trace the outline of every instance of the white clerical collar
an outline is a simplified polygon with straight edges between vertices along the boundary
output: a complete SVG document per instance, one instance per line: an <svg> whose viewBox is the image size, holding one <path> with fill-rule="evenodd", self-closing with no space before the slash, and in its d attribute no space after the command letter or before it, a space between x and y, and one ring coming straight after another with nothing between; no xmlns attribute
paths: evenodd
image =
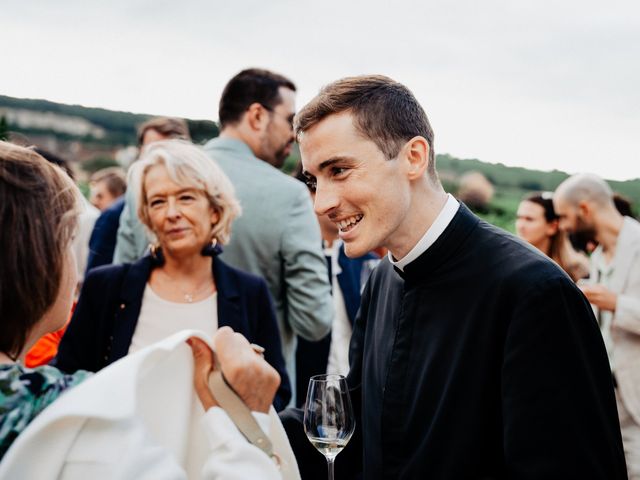
<svg viewBox="0 0 640 480"><path fill-rule="evenodd" d="M459 207L459 202L449 193L447 201L435 220L424 235L405 257L399 260L395 261L390 251L388 257L392 265L403 271L408 264L416 259L432 245L444 231L451 221L457 212Z"/></svg>

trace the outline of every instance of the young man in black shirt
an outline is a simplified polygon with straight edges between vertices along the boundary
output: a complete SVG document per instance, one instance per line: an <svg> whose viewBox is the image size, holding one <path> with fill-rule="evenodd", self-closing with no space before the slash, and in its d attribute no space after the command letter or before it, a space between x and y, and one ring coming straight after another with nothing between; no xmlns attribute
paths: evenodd
<svg viewBox="0 0 640 480"><path fill-rule="evenodd" d="M315 211L337 223L348 256L358 256L378 247L386 247L390 253L373 273L364 292L351 343L349 385L356 410L358 430L351 443L337 458L337 477L350 478L362 473L365 479L557 479L584 478L608 480L626 478L614 393L604 346L588 302L569 278L555 264L513 236L480 220L443 189L436 172L432 130L423 109L406 87L384 76L346 77L326 87L296 117L296 128L305 173L316 192ZM282 415L305 478L323 477L322 457L306 441L299 422L301 412L290 411Z"/></svg>

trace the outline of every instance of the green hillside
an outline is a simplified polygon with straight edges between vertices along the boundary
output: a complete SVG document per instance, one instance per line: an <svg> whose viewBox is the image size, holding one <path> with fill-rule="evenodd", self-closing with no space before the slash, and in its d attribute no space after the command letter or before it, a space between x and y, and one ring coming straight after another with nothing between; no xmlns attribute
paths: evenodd
<svg viewBox="0 0 640 480"><path fill-rule="evenodd" d="M495 194L486 212L477 212L483 217L490 222L511 231L514 229L515 215L520 200L528 193L539 191L554 191L561 182L568 177L567 173L556 170L550 172L483 162L476 159L462 160L446 154L437 156L436 162L438 170L444 178L458 178L463 174L470 171L476 171L481 173L495 186ZM640 179L636 179L622 182L609 180L608 182L613 190L623 195L633 202L634 213L637 217L640 203ZM442 180L448 191L455 192L457 186L456 182Z"/></svg>
<svg viewBox="0 0 640 480"><path fill-rule="evenodd" d="M37 99L20 99L0 95L0 107L41 112L48 112L66 116L82 118L105 130L107 135L103 139L80 137L68 134L55 133L56 137L60 140L70 140L75 139L102 145L117 146L136 145L136 129L138 125L154 115L115 111L99 108L93 108L76 105L68 105ZM194 142L199 143L218 135L219 131L216 123L209 120L195 120L187 119ZM41 135L46 134L51 134L51 131L34 128L25 128L9 123L9 129L26 135L33 134Z"/></svg>
<svg viewBox="0 0 640 480"><path fill-rule="evenodd" d="M115 152L119 148L136 143L136 129L139 124L153 115L140 114L56 103L44 100L20 99L0 95L0 109L26 110L44 115L53 113L68 118L81 118L104 130L104 138L80 137L57 131L20 127L8 121L5 127L3 118L0 114L0 125L12 132L28 135L50 136L60 141L78 141L89 150L96 152L95 157L85 163L85 168L90 171L105 165L111 161L104 153L105 149ZM489 205L477 213L492 223L513 232L517 207L520 201L528 192L539 191L552 191L567 177L567 173L555 170L549 172L484 162L476 159L459 159L447 154L437 155L437 166L446 189L454 193L457 189L457 179L466 172L475 171L482 173L495 187L495 193ZM192 136L196 143L201 143L218 135L219 131L217 123L207 120L187 120ZM629 198L634 204L634 212L637 216L640 203L640 179L622 182L616 181L609 182L613 190ZM292 172L299 160L299 152L296 147L282 169L288 173Z"/></svg>

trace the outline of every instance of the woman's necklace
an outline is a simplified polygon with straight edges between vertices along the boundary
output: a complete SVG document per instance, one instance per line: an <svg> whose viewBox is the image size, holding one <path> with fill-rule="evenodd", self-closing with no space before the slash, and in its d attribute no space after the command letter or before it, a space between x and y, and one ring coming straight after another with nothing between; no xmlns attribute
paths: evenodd
<svg viewBox="0 0 640 480"><path fill-rule="evenodd" d="M184 299L187 303L193 303L194 299L194 298L198 298L199 295L203 293L212 288L212 284L206 284L200 289L192 293L185 292L182 288L181 291L183 293Z"/></svg>
<svg viewBox="0 0 640 480"><path fill-rule="evenodd" d="M200 297L204 293L215 288L212 279L207 279L204 285L203 285L194 291L190 292L183 289L181 285L181 282L177 281L162 269L160 271L162 275L169 281L165 284L172 289L177 287L180 291L183 296L184 301L188 303L193 303L195 299Z"/></svg>

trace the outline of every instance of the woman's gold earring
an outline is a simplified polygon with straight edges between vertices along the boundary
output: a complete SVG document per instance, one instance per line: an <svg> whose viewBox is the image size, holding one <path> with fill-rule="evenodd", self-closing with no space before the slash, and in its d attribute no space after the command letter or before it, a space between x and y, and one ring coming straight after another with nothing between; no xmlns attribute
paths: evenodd
<svg viewBox="0 0 640 480"><path fill-rule="evenodd" d="M158 259L158 251L160 247L159 244L150 244L149 247L150 252L151 256L155 259Z"/></svg>

